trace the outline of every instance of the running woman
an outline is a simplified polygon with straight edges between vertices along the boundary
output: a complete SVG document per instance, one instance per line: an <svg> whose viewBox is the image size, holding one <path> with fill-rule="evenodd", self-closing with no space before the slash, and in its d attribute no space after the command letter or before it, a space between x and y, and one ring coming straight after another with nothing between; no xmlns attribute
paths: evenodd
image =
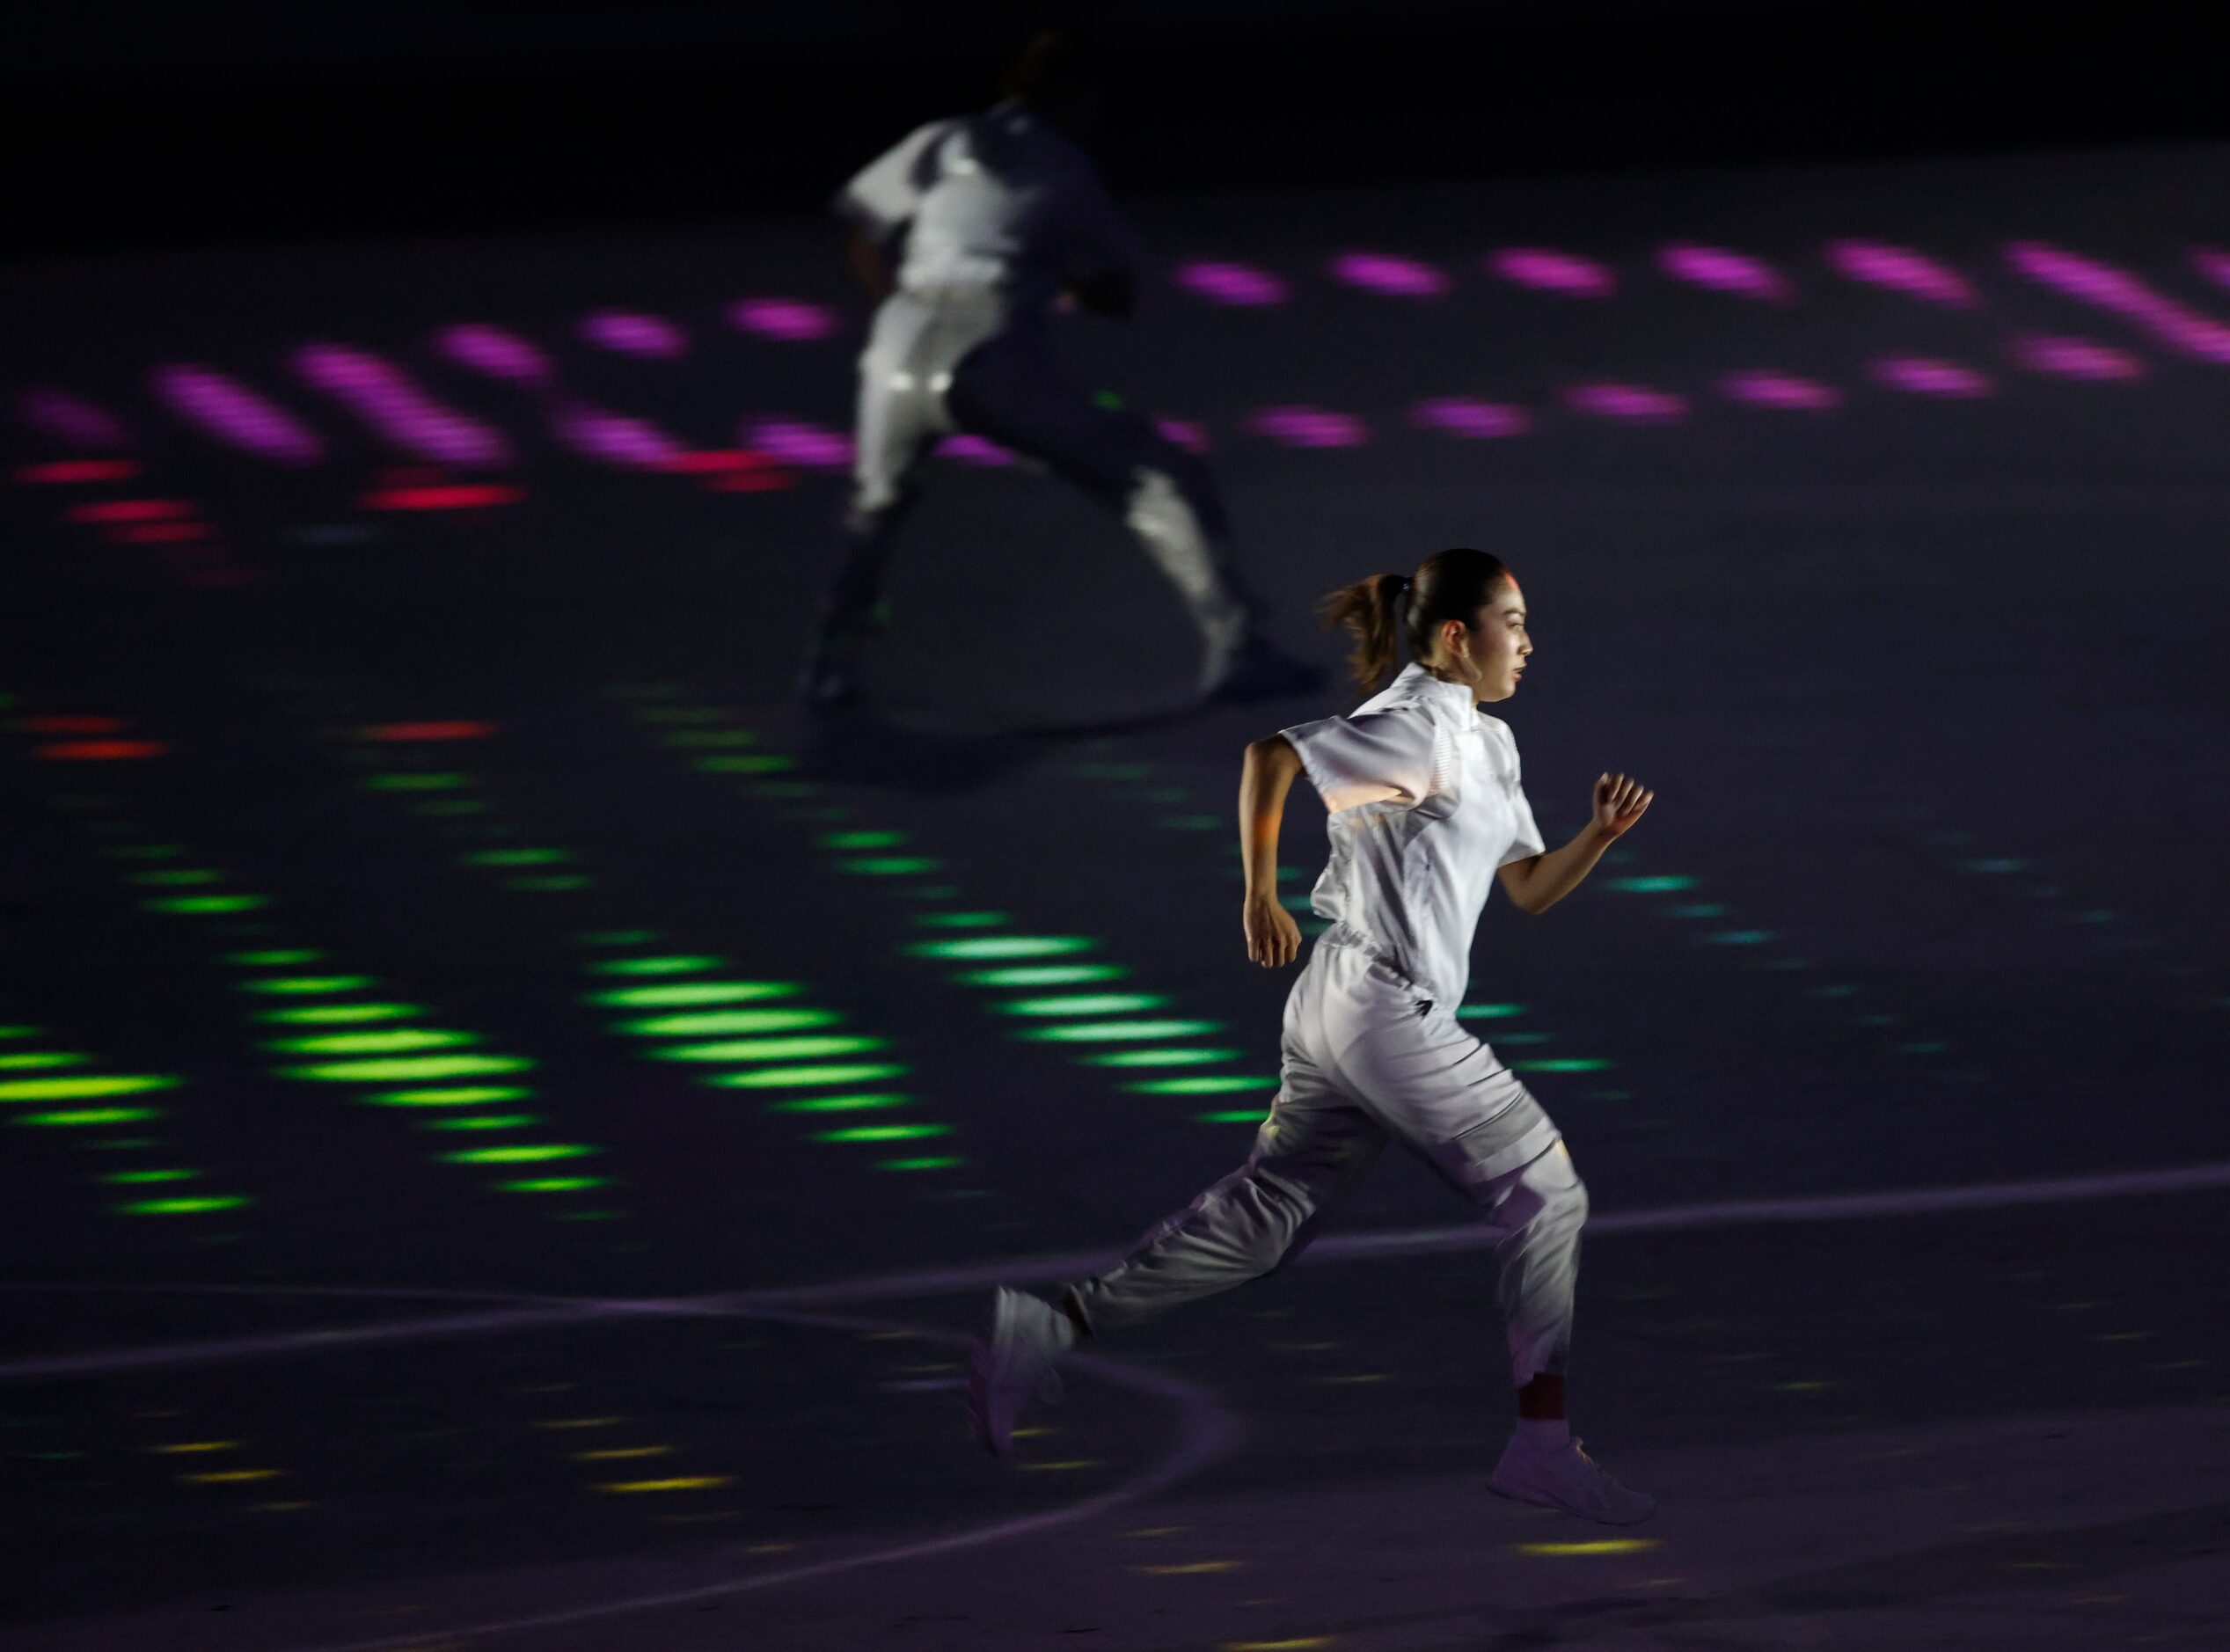
<svg viewBox="0 0 2230 1652"><path fill-rule="evenodd" d="M1519 1422L1488 1482L1501 1495L1615 1525L1647 1519L1655 1502L1621 1485L1582 1451L1567 1425L1565 1378L1586 1194L1559 1132L1525 1085L1458 1020L1475 925L1495 879L1520 910L1539 914L1571 892L1648 808L1654 794L1622 773L1598 778L1589 825L1563 847L1546 852L1520 781L1517 748L1508 726L1481 708L1515 694L1533 650L1520 587L1498 559L1475 549L1450 549L1427 559L1413 577L1379 574L1327 597L1320 611L1354 632L1356 680L1374 690L1397 660L1397 636L1406 634L1413 662L1350 715L1298 725L1247 748L1239 795L1247 958L1265 969L1294 962L1301 936L1276 891L1278 836L1290 784L1305 772L1329 810L1330 859L1312 894L1313 910L1327 920L1283 1012L1281 1090L1245 1164L1152 1231L1116 1268L1066 1287L1057 1304L1004 1288L994 1294L989 1334L972 1349L969 1384L971 1426L991 1451L1005 1454L1025 1402L1056 1389L1057 1358L1078 1341L1266 1275L1307 1241L1318 1219L1370 1169L1390 1137L1418 1152L1480 1210L1494 1239Z"/></svg>
<svg viewBox="0 0 2230 1652"><path fill-rule="evenodd" d="M853 226L850 253L854 272L880 303L860 365L854 479L839 572L827 596L801 691L810 705L854 704L860 647L885 619L881 590L896 537L921 495L926 459L938 441L958 431L983 436L1051 471L1117 515L1182 597L1203 641L1197 691L1208 699L1254 700L1318 687L1320 673L1278 651L1258 630L1263 610L1232 566L1225 515L1206 465L1137 414L1101 406L1068 371L1054 348L1047 316L1061 302L1117 319L1131 314L1141 252L1078 141L1094 119L1097 96L1068 37L1050 33L1035 39L1007 79L1008 98L982 114L925 124L850 179L834 206Z"/></svg>

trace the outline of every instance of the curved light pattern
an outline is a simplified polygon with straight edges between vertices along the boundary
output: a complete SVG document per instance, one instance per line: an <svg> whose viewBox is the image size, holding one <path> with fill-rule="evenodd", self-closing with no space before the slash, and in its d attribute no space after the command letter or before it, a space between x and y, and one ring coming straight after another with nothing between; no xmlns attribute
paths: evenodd
<svg viewBox="0 0 2230 1652"><path fill-rule="evenodd" d="M1391 254L1353 251L1333 258L1327 267L1334 279L1349 286L1386 296L1409 297L1439 297L1446 295L1451 285L1449 276L1430 264Z"/></svg>
<svg viewBox="0 0 2230 1652"><path fill-rule="evenodd" d="M1986 374L1960 363L1941 359L1911 356L1893 356L1877 359L1868 366L1869 376L1887 388L1945 399L1970 399L1986 398L1994 393L1994 386Z"/></svg>
<svg viewBox="0 0 2230 1652"><path fill-rule="evenodd" d="M724 961L717 957L703 955L669 954L634 958L601 961L587 966L592 973L624 976L648 976L694 973L720 967ZM757 986L764 983L739 983Z"/></svg>
<svg viewBox="0 0 2230 1652"><path fill-rule="evenodd" d="M1211 440L1205 426L1199 422L1157 415L1152 421L1152 427L1159 435L1176 446L1196 456L1210 451Z"/></svg>
<svg viewBox="0 0 2230 1652"><path fill-rule="evenodd" d="M2007 261L2018 272L2061 293L2134 322L2180 353L2209 362L2230 362L2230 325L2154 290L2135 275L2100 260L2041 242L2017 242L2006 248Z"/></svg>
<svg viewBox="0 0 2230 1652"><path fill-rule="evenodd" d="M935 869L940 863L932 858L913 857L867 857L845 859L836 863L839 870L863 875L901 876L925 874Z"/></svg>
<svg viewBox="0 0 2230 1652"><path fill-rule="evenodd" d="M361 990L374 984L374 978L367 976L341 975L338 976L268 977L244 981L237 983L243 991L275 996L321 996Z"/></svg>
<svg viewBox="0 0 2230 1652"><path fill-rule="evenodd" d="M937 444L935 450L939 457L980 467L999 467L1013 464L1016 457L1011 450L976 435L962 433L947 436Z"/></svg>
<svg viewBox="0 0 2230 1652"><path fill-rule="evenodd" d="M76 393L49 387L22 391L15 399L14 411L19 421L41 435L71 447L84 449L120 449L130 445L130 437L122 422L106 410Z"/></svg>
<svg viewBox="0 0 2230 1652"><path fill-rule="evenodd" d="M1517 1061L1510 1064L1513 1071L1533 1072L1562 1073L1582 1073L1605 1071L1615 1065L1611 1060L1600 1058L1545 1057Z"/></svg>
<svg viewBox="0 0 2230 1652"><path fill-rule="evenodd" d="M854 1094L831 1097L819 1096L800 1098L768 1103L770 1110L784 1112L817 1113L882 1110L911 1105L913 1099L902 1094L883 1093Z"/></svg>
<svg viewBox="0 0 2230 1652"><path fill-rule="evenodd" d="M1122 1042L1181 1038L1222 1030L1222 1022L1202 1020L1148 1020L1130 1021L1095 1021L1028 1028L1021 1036L1050 1042Z"/></svg>
<svg viewBox="0 0 2230 1652"><path fill-rule="evenodd" d="M435 335L435 351L451 362L488 377L529 385L546 384L552 377L551 361L540 348L521 336L493 325L467 323L452 325Z"/></svg>
<svg viewBox="0 0 2230 1652"><path fill-rule="evenodd" d="M620 989L589 995L586 1001L599 1006L629 1008L676 1007L751 1002L796 995L801 990L795 983L763 982L707 982Z"/></svg>
<svg viewBox="0 0 2230 1652"><path fill-rule="evenodd" d="M1609 296L1617 290L1616 278L1608 267L1582 256L1546 248L1521 247L1501 249L1482 260L1488 272L1518 285L1565 296L1596 298Z"/></svg>
<svg viewBox="0 0 2230 1652"><path fill-rule="evenodd" d="M578 325L579 335L589 343L613 352L643 358L676 359L686 354L690 345L686 333L676 324L662 317L638 312L603 311L585 317Z"/></svg>
<svg viewBox="0 0 2230 1652"><path fill-rule="evenodd" d="M529 1057L482 1055L457 1055L441 1056L385 1058L314 1064L281 1070L281 1076L320 1082L365 1083L403 1082L523 1071L536 1065Z"/></svg>
<svg viewBox="0 0 2230 1652"><path fill-rule="evenodd" d="M225 915L261 909L271 904L269 897L254 895L230 895L154 898L142 903L149 910L179 915Z"/></svg>
<svg viewBox="0 0 2230 1652"><path fill-rule="evenodd" d="M1259 267L1231 261L1194 260L1179 265L1171 274L1173 285L1210 303L1231 307L1257 307L1283 304L1290 297L1290 287L1282 277Z"/></svg>
<svg viewBox="0 0 2230 1652"><path fill-rule="evenodd" d="M198 1214L239 1208L252 1202L245 1195L203 1195L128 1202L113 1207L119 1213L131 1215Z"/></svg>
<svg viewBox="0 0 2230 1652"><path fill-rule="evenodd" d="M1137 1068L1213 1064L1239 1058L1241 1052L1234 1049L1175 1047L1164 1049L1127 1049L1093 1053L1081 1058L1088 1064L1110 1067Z"/></svg>
<svg viewBox="0 0 2230 1652"><path fill-rule="evenodd" d="M781 462L802 470L849 470L853 461L852 438L844 433L802 420L781 417L760 417L746 420L739 428L739 436L743 445L766 453Z"/></svg>
<svg viewBox="0 0 2230 1652"><path fill-rule="evenodd" d="M1005 1013L1034 1017L1057 1017L1120 1014L1164 1007L1169 1001L1165 994L1085 993L1012 1000L997 1006Z"/></svg>
<svg viewBox="0 0 2230 1652"><path fill-rule="evenodd" d="M1806 377L1771 369L1749 369L1723 374L1715 382L1715 388L1724 399L1739 404L1780 410L1805 411L1831 411L1841 406L1846 398L1839 389Z"/></svg>
<svg viewBox="0 0 2230 1652"><path fill-rule="evenodd" d="M1275 1076L1203 1075L1136 1081L1123 1087L1133 1093L1152 1094L1197 1094L1232 1093L1276 1088L1282 1081Z"/></svg>
<svg viewBox="0 0 2230 1652"><path fill-rule="evenodd" d="M1035 988L1102 982L1122 978L1128 972L1122 966L1108 963L1026 966L964 972L955 978L968 984L997 988Z"/></svg>
<svg viewBox="0 0 2230 1652"><path fill-rule="evenodd" d="M468 1107L525 1100L533 1095L531 1088L512 1085L470 1085L416 1088L380 1093L358 1099L376 1105L410 1107Z"/></svg>
<svg viewBox="0 0 2230 1652"><path fill-rule="evenodd" d="M656 1059L688 1062L734 1062L749 1063L807 1060L825 1056L863 1054L884 1049L888 1041L873 1035L843 1034L836 1035L742 1039L662 1047L650 1052Z"/></svg>
<svg viewBox="0 0 2230 1652"><path fill-rule="evenodd" d="M281 1053L304 1055L344 1055L384 1054L469 1046L480 1041L475 1034L433 1029L398 1029L382 1032L317 1035L267 1041L265 1047Z"/></svg>
<svg viewBox="0 0 2230 1652"><path fill-rule="evenodd" d="M218 371L197 365L176 364L156 368L150 379L156 398L186 424L224 444L286 468L306 468L321 463L326 455L323 439L284 408Z"/></svg>
<svg viewBox="0 0 2230 1652"><path fill-rule="evenodd" d="M688 451L686 445L647 420L616 413L584 402L567 400L552 413L552 428L560 442L583 457L627 469L666 470Z"/></svg>
<svg viewBox="0 0 2230 1652"><path fill-rule="evenodd" d="M43 1051L40 1052L0 1053L0 1071L40 1071L84 1065L91 1060L86 1055L70 1052Z"/></svg>
<svg viewBox="0 0 2230 1652"><path fill-rule="evenodd" d="M913 955L947 960L989 960L1054 956L1089 951L1095 943L1083 937L1006 935L964 938L911 943L907 949Z"/></svg>
<svg viewBox="0 0 2230 1652"><path fill-rule="evenodd" d="M1408 421L1416 428L1437 430L1467 439L1490 439L1526 435L1533 428L1531 416L1523 407L1462 397L1439 397L1415 402L1408 411Z"/></svg>
<svg viewBox="0 0 2230 1652"><path fill-rule="evenodd" d="M574 859L568 852L552 848L519 848L472 852L461 857L465 865L503 868L563 864Z"/></svg>
<svg viewBox="0 0 2230 1652"><path fill-rule="evenodd" d="M660 1016L620 1022L618 1030L627 1034L655 1037L700 1037L708 1035L769 1033L832 1026L843 1019L837 1012L815 1007L698 1012Z"/></svg>
<svg viewBox="0 0 2230 1652"><path fill-rule="evenodd" d="M0 1080L0 1103L40 1102L143 1093L177 1087L182 1081L175 1076L147 1074L116 1075L113 1074Z"/></svg>
<svg viewBox="0 0 2230 1652"><path fill-rule="evenodd" d="M455 1150L439 1155L446 1162L471 1164L494 1164L549 1161L592 1156L603 1151L598 1147L582 1144L520 1144Z"/></svg>
<svg viewBox="0 0 2230 1652"><path fill-rule="evenodd" d="M1286 405L1260 409L1246 416L1242 428L1289 447L1306 449L1350 448L1366 444L1370 437L1363 421L1355 416L1306 405Z"/></svg>
<svg viewBox="0 0 2230 1652"><path fill-rule="evenodd" d="M1684 397L1645 386L1622 383L1605 382L1572 385L1563 391L1563 401L1576 412L1616 422L1652 425L1667 425L1685 421L1689 407Z"/></svg>
<svg viewBox="0 0 2230 1652"><path fill-rule="evenodd" d="M1795 302L1795 289L1775 267L1758 258L1733 250L1690 243L1671 243L1658 250L1658 267L1670 277L1707 289L1761 302L1785 304Z"/></svg>
<svg viewBox="0 0 2230 1652"><path fill-rule="evenodd" d="M1979 302L1976 289L1963 277L1948 267L1912 249L1869 239L1839 239L1827 243L1824 255L1829 267L1846 277L1945 307L1974 308Z"/></svg>
<svg viewBox="0 0 2230 1652"><path fill-rule="evenodd" d="M732 328L778 341L788 342L816 340L835 334L841 324L837 312L824 305L781 297L749 296L735 301L726 311L728 324Z"/></svg>
<svg viewBox="0 0 2230 1652"><path fill-rule="evenodd" d="M2146 376L2147 368L2140 359L2126 352L2080 337L2024 335L2011 341L2010 350L2017 363L2040 374L2088 382L2130 382Z"/></svg>
<svg viewBox="0 0 2230 1652"><path fill-rule="evenodd" d="M874 1083L903 1075L908 1069L902 1064L815 1064L749 1070L712 1076L704 1082L718 1087L757 1088L809 1088Z"/></svg>
<svg viewBox="0 0 2230 1652"><path fill-rule="evenodd" d="M396 365L371 353L339 344L313 344L298 348L292 359L293 369L303 380L339 401L369 428L402 452L435 464L485 468L510 464L513 456L507 442L496 429L438 400Z"/></svg>
<svg viewBox="0 0 2230 1652"><path fill-rule="evenodd" d="M940 1123L913 1123L846 1127L816 1133L815 1140L832 1143L876 1142L934 1137L951 1134L952 1126Z"/></svg>
<svg viewBox="0 0 2230 1652"><path fill-rule="evenodd" d="M15 1115L10 1122L25 1126L55 1128L89 1128L109 1124L145 1121L159 1116L159 1109L149 1107L108 1107L40 1112Z"/></svg>

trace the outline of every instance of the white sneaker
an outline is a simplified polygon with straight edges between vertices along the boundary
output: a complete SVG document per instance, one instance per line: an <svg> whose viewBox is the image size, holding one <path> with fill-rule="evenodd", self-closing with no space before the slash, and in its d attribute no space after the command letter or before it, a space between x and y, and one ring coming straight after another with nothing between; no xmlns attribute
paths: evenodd
<svg viewBox="0 0 2230 1652"><path fill-rule="evenodd" d="M988 1334L971 1346L967 1386L970 1427L978 1441L996 1456L1011 1451L1013 1433L1024 1406L1033 1398L1057 1404L1063 1389L1054 1361L1074 1344L1077 1331L1064 1312L1037 1297L1001 1286L993 1294Z"/></svg>
<svg viewBox="0 0 2230 1652"><path fill-rule="evenodd" d="M1582 1450L1582 1442L1575 1437L1553 1449L1527 1444L1522 1435L1512 1438L1488 1480L1489 1489L1503 1496L1532 1504L1559 1509L1584 1519L1609 1525L1628 1525L1648 1519L1656 1509L1655 1499L1623 1486Z"/></svg>

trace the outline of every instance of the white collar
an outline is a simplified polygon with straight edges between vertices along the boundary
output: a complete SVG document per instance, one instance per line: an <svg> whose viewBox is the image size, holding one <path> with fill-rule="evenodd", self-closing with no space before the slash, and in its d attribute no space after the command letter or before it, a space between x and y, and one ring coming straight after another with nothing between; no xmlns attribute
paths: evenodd
<svg viewBox="0 0 2230 1652"><path fill-rule="evenodd" d="M1476 727L1481 715L1469 686L1437 678L1415 661L1404 667L1384 693L1389 702L1413 701L1464 726Z"/></svg>

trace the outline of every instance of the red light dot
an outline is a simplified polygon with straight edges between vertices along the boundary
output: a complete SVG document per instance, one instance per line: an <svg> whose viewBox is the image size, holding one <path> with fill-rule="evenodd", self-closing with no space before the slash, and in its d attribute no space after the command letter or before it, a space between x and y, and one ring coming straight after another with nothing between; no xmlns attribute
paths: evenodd
<svg viewBox="0 0 2230 1652"><path fill-rule="evenodd" d="M361 730L362 738L372 741L397 742L467 740L491 737L497 730L497 724L476 721L422 721L370 726Z"/></svg>
<svg viewBox="0 0 2230 1652"><path fill-rule="evenodd" d="M202 522L164 522L112 528L107 532L112 542L128 544L171 544L204 540L214 537L216 530L212 525Z"/></svg>
<svg viewBox="0 0 2230 1652"><path fill-rule="evenodd" d="M195 507L189 501L177 500L140 499L94 502L71 507L65 514L65 520L74 523L99 524L153 522L194 516Z"/></svg>
<svg viewBox="0 0 2230 1652"><path fill-rule="evenodd" d="M111 733L121 730L125 726L124 720L102 716L48 714L27 717L18 720L13 726L21 731L40 734L64 734L84 735Z"/></svg>
<svg viewBox="0 0 2230 1652"><path fill-rule="evenodd" d="M82 741L51 744L39 748L35 755L44 760L64 761L144 760L167 752L167 746L160 742L143 741Z"/></svg>
<svg viewBox="0 0 2230 1652"><path fill-rule="evenodd" d="M14 481L33 485L60 485L127 479L139 473L141 467L136 461L119 458L54 461L19 466L12 473Z"/></svg>
<svg viewBox="0 0 2230 1652"><path fill-rule="evenodd" d="M524 497L524 489L500 485L455 485L384 488L364 495L360 501L365 508L383 510L433 510L476 508L514 503Z"/></svg>
<svg viewBox="0 0 2230 1652"><path fill-rule="evenodd" d="M796 485L794 476L786 471L747 471L714 477L706 485L710 490L726 492L757 492L786 490Z"/></svg>

